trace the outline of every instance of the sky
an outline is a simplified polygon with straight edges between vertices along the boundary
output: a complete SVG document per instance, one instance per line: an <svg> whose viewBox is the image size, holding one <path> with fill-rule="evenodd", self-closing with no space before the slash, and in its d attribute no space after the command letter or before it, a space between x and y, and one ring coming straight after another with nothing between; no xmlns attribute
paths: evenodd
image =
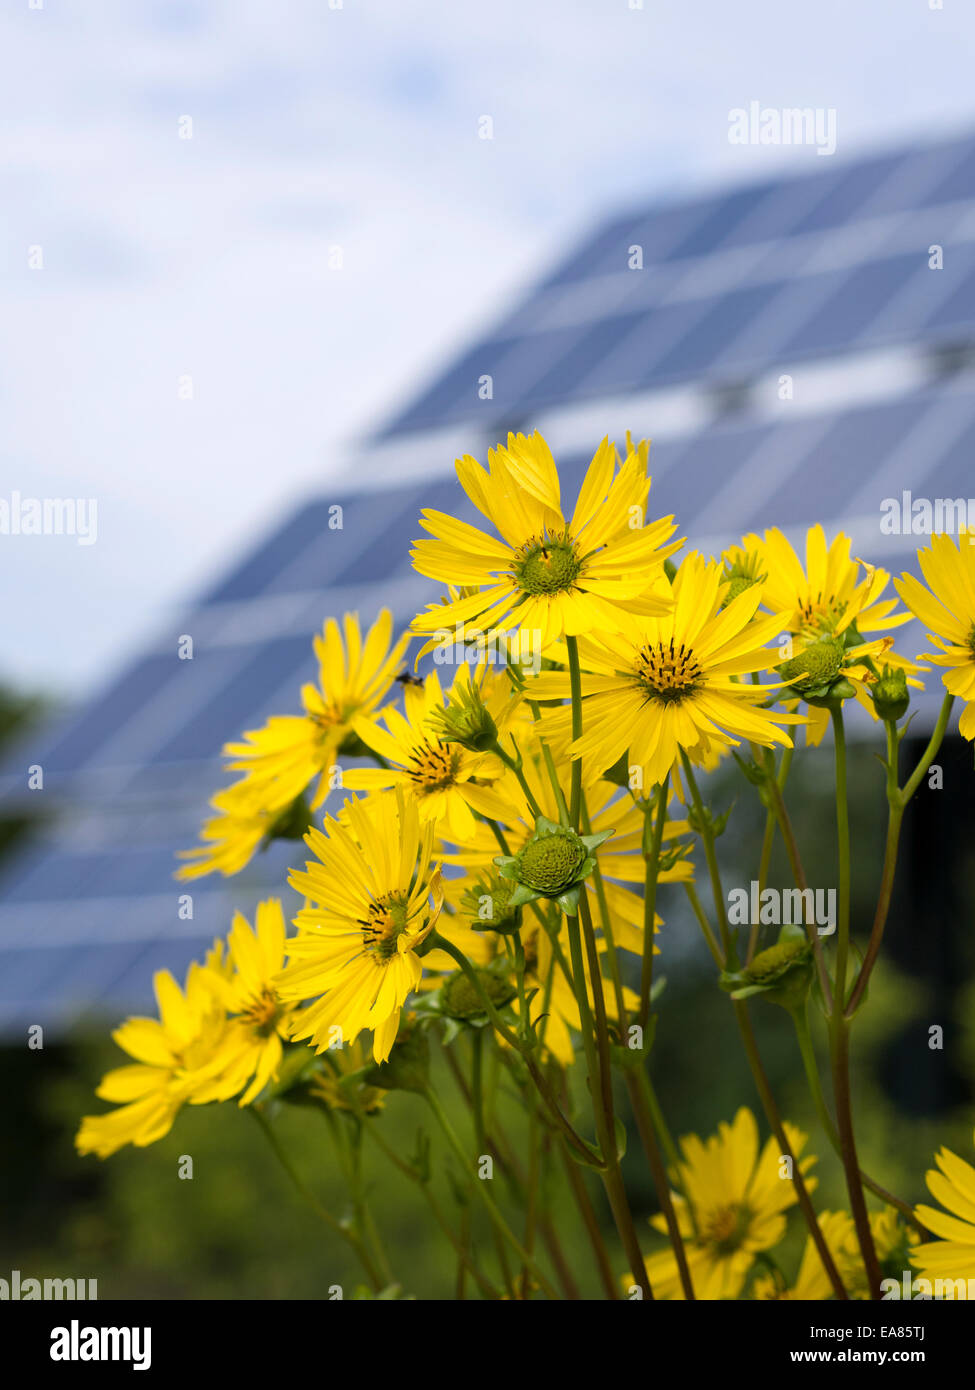
<svg viewBox="0 0 975 1390"><path fill-rule="evenodd" d="M971 79L975 16L968 0L821 0L814 5L765 0L221 0L2 0L0 7L0 507L37 498L95 499L96 537L0 534L0 680L73 702L102 685L183 605L301 501L351 473L356 440L371 432L597 222L621 209L710 184L816 165L816 149L729 144L729 111L746 106L835 108L838 158L975 127L975 91ZM494 138L479 138L489 115Z"/></svg>

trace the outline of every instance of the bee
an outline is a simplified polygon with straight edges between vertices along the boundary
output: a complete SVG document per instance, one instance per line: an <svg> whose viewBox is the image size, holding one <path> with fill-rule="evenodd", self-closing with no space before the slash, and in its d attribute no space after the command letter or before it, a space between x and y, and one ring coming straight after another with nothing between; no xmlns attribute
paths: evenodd
<svg viewBox="0 0 975 1390"><path fill-rule="evenodd" d="M414 686L419 687L423 685L423 680L412 674L406 669L395 678L397 682L404 686Z"/></svg>

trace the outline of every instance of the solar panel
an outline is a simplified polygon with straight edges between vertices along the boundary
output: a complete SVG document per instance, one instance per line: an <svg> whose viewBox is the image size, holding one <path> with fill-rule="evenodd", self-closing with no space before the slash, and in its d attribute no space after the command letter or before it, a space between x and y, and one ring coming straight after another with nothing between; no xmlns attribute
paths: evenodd
<svg viewBox="0 0 975 1390"><path fill-rule="evenodd" d="M504 420L586 395L647 389L693 379L719 361L723 347L736 352L736 330L751 323L741 346L741 364L752 371L774 367L785 350L805 359L870 345L872 325L879 325L875 341L908 340L949 327L975 330L972 286L937 308L922 296L900 295L906 283L926 269L928 243L946 236L949 208L959 203L975 209L975 142L968 140L925 151L884 155L802 179L760 185L620 219L601 229L541 288L386 426L383 439L460 420ZM884 254L884 239L920 209L945 209L944 219L929 215L920 241ZM734 284L700 297L727 259L751 244L755 259ZM817 271L809 253L832 246L843 263ZM972 223L955 249L960 261L972 252ZM493 379L493 397L485 400L477 388L485 375ZM572 321L559 329L551 327L561 305ZM642 269L630 269L630 250L641 247ZM882 315L891 300L900 306L896 318ZM579 299L588 283L592 297Z"/></svg>
<svg viewBox="0 0 975 1390"><path fill-rule="evenodd" d="M43 763L47 798L62 814L0 872L0 1032L39 1022L55 1031L95 1012L111 1017L152 1008L151 973L165 966L179 976L227 928L235 906L248 911L268 890L290 896L283 877L301 848L277 843L232 880L173 881L176 851L194 844L209 796L222 782L220 746L275 712L297 712L301 682L316 674L311 642L326 616L356 607L368 622L383 602L404 622L437 591L411 571L408 554L423 506L478 520L452 475L400 483L391 468L389 486L316 499L297 509L204 593L198 604L89 703L20 746L0 767L0 791L11 805L23 802L27 762ZM645 392L682 383L710 387L790 364L837 363L842 355L892 343L958 346L975 338L975 139L922 150L897 151L846 166L821 160L802 178L783 179L632 211L602 226L400 413L384 434L392 456L407 434L469 423L472 453L513 420L530 424L539 411L596 401L615 435L655 423ZM975 406L969 378L960 375L876 399L711 418L653 444L651 511L676 514L681 534L716 548L772 524L801 531L812 519L856 529L872 559L897 570L909 559L906 539L879 533L879 504L906 489L951 497L971 491ZM566 503L571 506L596 438L560 463ZM928 244L945 245L944 270L927 269ZM194 635L194 660L177 660L179 634ZM643 270L628 268L631 246L642 247ZM192 894L193 918L179 917L179 898ZM342 529L329 525L341 505Z"/></svg>

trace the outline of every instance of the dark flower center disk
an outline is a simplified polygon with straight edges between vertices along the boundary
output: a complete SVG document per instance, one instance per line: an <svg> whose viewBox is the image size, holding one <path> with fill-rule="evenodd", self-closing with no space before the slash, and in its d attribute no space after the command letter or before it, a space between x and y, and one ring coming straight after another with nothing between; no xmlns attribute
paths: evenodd
<svg viewBox="0 0 975 1390"><path fill-rule="evenodd" d="M435 744L422 744L412 751L408 769L411 779L426 793L445 789L454 783L459 763L459 754L446 744L439 741Z"/></svg>
<svg viewBox="0 0 975 1390"><path fill-rule="evenodd" d="M649 696L666 703L682 700L698 686L703 676L702 668L691 651L682 643L677 646L672 638L669 643L646 644L639 652L636 661L636 673L638 681Z"/></svg>

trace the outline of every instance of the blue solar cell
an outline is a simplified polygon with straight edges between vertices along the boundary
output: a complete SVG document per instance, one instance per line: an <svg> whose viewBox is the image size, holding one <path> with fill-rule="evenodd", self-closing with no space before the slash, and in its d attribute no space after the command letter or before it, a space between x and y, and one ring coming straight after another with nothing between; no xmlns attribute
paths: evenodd
<svg viewBox="0 0 975 1390"><path fill-rule="evenodd" d="M203 654L185 667L199 666L207 695L202 707L193 694L192 676L187 676L179 697L185 701L188 717L175 734L160 745L150 756L152 763L214 757L226 741L237 738L245 726L252 727L255 710L290 680L294 683L295 711L298 707L300 683L314 678L317 672L310 636L275 639L256 648L241 666L239 648ZM225 660L228 666L228 678L217 696L211 695L204 661Z"/></svg>
<svg viewBox="0 0 975 1390"><path fill-rule="evenodd" d="M818 354L850 346L870 333L870 327L887 304L905 288L912 276L925 272L926 260L917 253L912 252L883 260L860 265L849 271L833 272L812 278L806 289L811 301L819 305L816 312L799 324L793 333L777 350L783 357ZM914 326L908 317L912 306L906 305L902 329L907 332Z"/></svg>
<svg viewBox="0 0 975 1390"><path fill-rule="evenodd" d="M520 338L489 341L467 354L457 366L446 373L410 408L384 429L383 436L447 423L486 413L493 415L511 409L523 389L525 376L534 377L560 361L578 345L589 330L585 324L533 333ZM478 393L481 376L491 376L493 397L481 400Z"/></svg>
<svg viewBox="0 0 975 1390"><path fill-rule="evenodd" d="M20 904L31 901L53 899L68 899L85 894L87 884L99 866L96 856L70 852L66 849L44 849L27 856L19 863L15 861L3 882L3 900L10 904Z"/></svg>
<svg viewBox="0 0 975 1390"><path fill-rule="evenodd" d="M650 468L654 479L650 495L650 511L653 516L675 514L680 534L688 535L692 533L698 511L742 466L768 437L773 426L717 426L696 436L678 449L674 449L667 467L659 477L654 472L655 464Z"/></svg>
<svg viewBox="0 0 975 1390"><path fill-rule="evenodd" d="M945 498L975 497L975 468L972 463L975 456L975 418L966 429L953 441L932 473L925 481L925 494L930 498L937 496ZM910 487L910 482L905 482L902 487Z"/></svg>
<svg viewBox="0 0 975 1390"><path fill-rule="evenodd" d="M576 330L566 342L572 344L555 365L534 379L530 377L516 396L514 408L519 411L529 410L548 402L562 399L571 394L588 373L616 347L634 325L644 320L646 315L642 313L618 316L601 320L581 332Z"/></svg>
<svg viewBox="0 0 975 1390"><path fill-rule="evenodd" d="M670 260L702 256L723 248L736 231L752 218L777 187L773 183L750 186L727 195L715 203L707 215L661 259ZM752 235L762 235L759 230Z"/></svg>
<svg viewBox="0 0 975 1390"><path fill-rule="evenodd" d="M841 507L837 500L848 494L851 478L861 482L877 473L883 456L895 448L918 419L918 404L912 399L885 403L847 412L839 416L825 433L815 437L794 468L763 500L749 526L759 525L758 518L770 518L760 524L774 524L781 527L833 517ZM791 459L792 451L786 444L785 451ZM882 494L877 495L878 514Z"/></svg>
<svg viewBox="0 0 975 1390"><path fill-rule="evenodd" d="M49 747L41 746L36 759L50 773L72 772L89 760L102 744L116 733L121 723L148 700L173 673L174 658L153 656L138 661L121 676L117 682L85 706L53 739Z"/></svg>
<svg viewBox="0 0 975 1390"><path fill-rule="evenodd" d="M652 366L664 352L690 330L707 305L699 301L680 301L659 306L650 312L623 316L611 321L617 328L616 334L600 353L589 352L587 361L583 358L576 359L574 373L560 372L561 390L571 394L595 395L632 389L652 374ZM556 389L554 378L549 388Z"/></svg>
<svg viewBox="0 0 975 1390"><path fill-rule="evenodd" d="M341 579L343 583L358 559L366 537L377 531L389 517L395 517L400 513L410 495L409 489L397 489L386 492L337 497L336 502L342 506L342 527L329 526L330 513L321 518L320 528L309 534L303 549L293 552L289 561L267 585L264 591L269 594L298 592L325 588Z"/></svg>
<svg viewBox="0 0 975 1390"><path fill-rule="evenodd" d="M926 207L957 201L969 201L975 199L975 143L969 142L959 148L959 157L950 170L919 202Z"/></svg>
<svg viewBox="0 0 975 1390"><path fill-rule="evenodd" d="M970 249L947 247L945 254L945 269L930 272L930 287L935 304L923 320L921 326L926 335L943 335L965 330L967 336L975 325L975 257Z"/></svg>
<svg viewBox="0 0 975 1390"><path fill-rule="evenodd" d="M653 264L681 245L712 209L712 200L696 200L692 202L665 204L617 219L586 242L550 277L543 282L542 289L585 280L627 270L630 247L636 245L642 248L644 265Z"/></svg>
<svg viewBox="0 0 975 1390"><path fill-rule="evenodd" d="M881 204L881 195L887 203L888 194L880 195L880 189L888 188L896 206L901 205L905 194L898 194L898 181L896 174L903 171L907 158L900 153L857 163L851 167L839 169L824 180L821 197L790 229L794 236L832 229L863 214L891 210Z"/></svg>
<svg viewBox="0 0 975 1390"><path fill-rule="evenodd" d="M679 341L655 363L648 363L644 375L636 384L660 383L705 373L737 336L742 326L768 307L782 288L779 284L763 284L731 291L710 304ZM733 367L733 360L726 365Z"/></svg>
<svg viewBox="0 0 975 1390"><path fill-rule="evenodd" d="M244 562L218 583L204 598L204 604L246 599L266 591L277 575L290 564L294 557L318 536L328 534L329 504L323 500L302 506L280 530L275 531L268 540L247 556Z"/></svg>

